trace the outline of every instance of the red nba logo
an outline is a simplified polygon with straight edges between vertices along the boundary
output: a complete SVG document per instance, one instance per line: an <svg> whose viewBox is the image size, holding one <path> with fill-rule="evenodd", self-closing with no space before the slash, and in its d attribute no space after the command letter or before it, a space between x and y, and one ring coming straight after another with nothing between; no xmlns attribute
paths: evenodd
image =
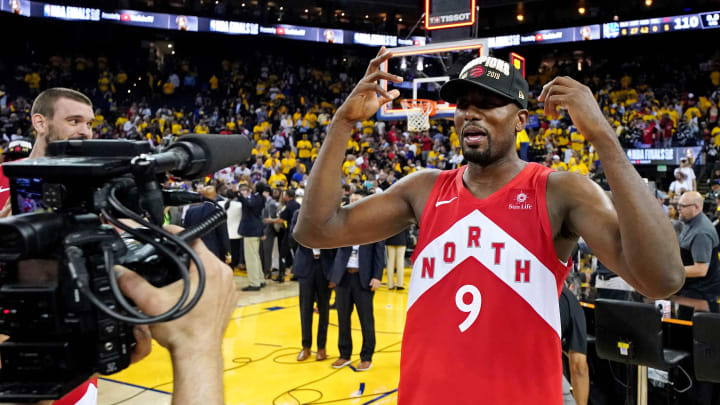
<svg viewBox="0 0 720 405"><path fill-rule="evenodd" d="M121 21L127 22L131 20L131 18L129 14L122 14L121 17Z"/></svg>
<svg viewBox="0 0 720 405"><path fill-rule="evenodd" d="M478 77L483 75L485 71L483 67L481 66L477 66L473 68L472 68L469 75L473 78Z"/></svg>
<svg viewBox="0 0 720 405"><path fill-rule="evenodd" d="M543 35L541 34L536 34L535 37L536 42L542 41L543 39Z"/></svg>
<svg viewBox="0 0 720 405"><path fill-rule="evenodd" d="M284 35L285 33L285 29L282 27L278 27L276 31L277 35Z"/></svg>

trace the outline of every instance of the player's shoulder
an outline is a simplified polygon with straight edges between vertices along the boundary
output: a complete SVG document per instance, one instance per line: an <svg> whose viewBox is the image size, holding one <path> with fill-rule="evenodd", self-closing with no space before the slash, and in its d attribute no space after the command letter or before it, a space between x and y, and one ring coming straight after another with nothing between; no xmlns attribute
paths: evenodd
<svg viewBox="0 0 720 405"><path fill-rule="evenodd" d="M580 207L596 206L610 206L609 197L603 189L598 184L587 177L577 173L565 172L551 172L548 177L547 184L547 191L548 209L555 208L564 208L563 211Z"/></svg>
<svg viewBox="0 0 720 405"><path fill-rule="evenodd" d="M397 185L405 191L413 193L431 189L437 179L443 171L436 169L423 169L410 174L404 177L394 184L393 187Z"/></svg>
<svg viewBox="0 0 720 405"><path fill-rule="evenodd" d="M553 171L548 174L547 185L547 190L548 194L553 193L567 193L571 194L582 193L590 191L595 192L602 191L597 183L594 182L586 176L577 173L565 171Z"/></svg>

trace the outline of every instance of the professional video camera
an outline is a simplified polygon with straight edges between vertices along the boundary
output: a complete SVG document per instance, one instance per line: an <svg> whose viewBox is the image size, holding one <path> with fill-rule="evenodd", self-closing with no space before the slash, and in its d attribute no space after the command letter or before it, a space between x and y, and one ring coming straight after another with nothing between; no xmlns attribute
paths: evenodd
<svg viewBox="0 0 720 405"><path fill-rule="evenodd" d="M0 221L0 332L11 337L0 345L0 401L34 401L60 398L95 373L110 374L128 367L134 342L132 325L170 321L184 315L194 307L203 292L205 275L202 263L187 242L202 236L226 221L222 208L197 227L173 235L162 228L165 206L185 204L207 200L194 192L162 190L167 171L180 178L195 179L248 159L251 148L247 137L238 135L186 135L160 153L152 154L148 142L117 140L73 140L50 143L47 157L4 164L3 171L10 180L13 216ZM184 282L183 292L177 303L165 313L155 316L142 313L122 296L113 269L114 264L121 264L139 273L155 286L163 286L182 278ZM188 267L192 260L198 269L198 289L191 298ZM130 219L138 223L133 226L118 218ZM121 236L108 223L126 232Z"/></svg>

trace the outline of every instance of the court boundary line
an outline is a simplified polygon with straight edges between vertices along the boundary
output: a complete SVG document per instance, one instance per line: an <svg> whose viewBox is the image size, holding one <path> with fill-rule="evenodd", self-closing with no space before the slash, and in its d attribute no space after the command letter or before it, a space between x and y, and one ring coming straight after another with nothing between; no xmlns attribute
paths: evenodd
<svg viewBox="0 0 720 405"><path fill-rule="evenodd" d="M135 384L125 382L111 379L104 377L98 377L98 379L123 385L129 386L147 391L151 391L159 393L168 395L172 395L172 392L169 392L150 387L147 387ZM163 383L156 386L160 386L165 385L170 383Z"/></svg>

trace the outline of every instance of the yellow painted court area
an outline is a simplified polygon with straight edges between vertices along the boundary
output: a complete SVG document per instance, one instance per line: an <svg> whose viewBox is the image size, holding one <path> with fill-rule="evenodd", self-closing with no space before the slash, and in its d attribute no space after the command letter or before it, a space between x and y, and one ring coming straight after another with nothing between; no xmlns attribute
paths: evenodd
<svg viewBox="0 0 720 405"><path fill-rule="evenodd" d="M327 345L328 358L320 362L315 361L315 344L318 316L314 316L312 357L302 363L295 360L301 348L301 330L297 292L298 283L283 286L286 295L295 295L287 298L272 299L274 286L269 286L253 296L242 292L239 307L235 311L226 333L223 346L225 365L224 381L226 404L392 404L397 402L401 340L406 313L407 291L390 291L385 284L375 293L374 304L376 346L372 368L365 372L353 371L359 360L359 353L362 341L359 321L355 312L352 317L353 331L353 347L352 368L333 369L329 366L339 355L337 347L338 335L336 310L331 309ZM172 373L169 353L155 342L150 356L120 373L102 378L99 385L99 405L169 404L172 387ZM250 297L256 302L263 299L267 295L270 300L260 303L242 305ZM239 283L246 283L244 277Z"/></svg>

